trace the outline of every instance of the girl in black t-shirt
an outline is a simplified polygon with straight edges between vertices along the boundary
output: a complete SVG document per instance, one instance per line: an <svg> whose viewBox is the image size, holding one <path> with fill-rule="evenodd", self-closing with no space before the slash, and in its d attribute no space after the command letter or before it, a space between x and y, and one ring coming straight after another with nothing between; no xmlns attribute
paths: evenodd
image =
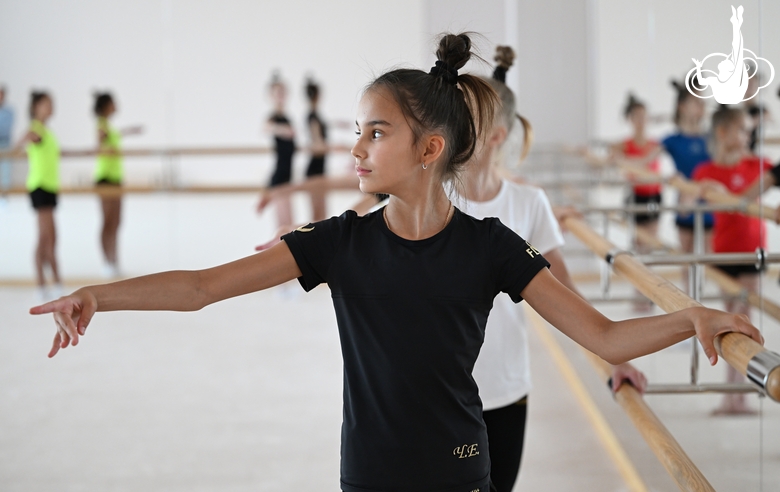
<svg viewBox="0 0 780 492"><path fill-rule="evenodd" d="M274 73L270 86L270 94L274 107L274 111L265 124L265 131L273 135L275 142L276 164L269 186L273 187L287 183L291 180L292 162L295 149L295 132L289 119L285 113L285 107L287 90L278 73ZM276 204L277 216L279 225L292 223L292 214L290 200L279 200Z"/></svg>
<svg viewBox="0 0 780 492"><path fill-rule="evenodd" d="M167 272L109 284L82 288L71 295L32 309L31 314L54 313L57 330L49 356L78 341L97 310L196 310L223 299L265 289L297 277L306 291L325 281L330 287L338 322L344 362L344 422L342 428L341 488L348 492L386 490L462 492L488 492L490 461L480 399L471 372L483 339L486 320L495 296L504 291L516 302L526 299L533 308L561 331L611 363L620 363L698 335L707 356L715 364L714 336L738 330L761 342L761 334L741 317L705 308L691 308L672 314L613 323L557 281L536 249L495 219L477 220L456 210L450 202L441 184L452 179L473 153L482 133L482 122L492 122L496 94L487 83L477 77L458 73L471 56L471 41L467 35L445 35L439 43L436 66L428 73L403 68L385 73L369 85L359 103L357 114L357 141L352 149L362 192L390 194L388 206L360 218L353 212L296 229L267 251L211 269Z"/></svg>

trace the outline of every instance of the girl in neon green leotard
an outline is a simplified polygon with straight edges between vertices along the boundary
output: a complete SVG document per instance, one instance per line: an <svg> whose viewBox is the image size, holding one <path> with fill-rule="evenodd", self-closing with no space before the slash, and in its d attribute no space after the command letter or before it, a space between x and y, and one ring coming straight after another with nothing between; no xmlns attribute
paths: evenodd
<svg viewBox="0 0 780 492"><path fill-rule="evenodd" d="M123 165L120 153L122 135L140 133L141 127L134 127L119 131L110 126L108 120L116 111L116 106L110 93L97 93L95 97L94 112L97 117L97 126L99 153L94 177L97 187L120 187L123 177ZM101 193L101 205L103 213L103 224L101 232L101 244L106 264L104 270L104 275L108 277L115 277L119 276L117 252L117 238L121 215L121 194L111 193L104 189L105 193Z"/></svg>
<svg viewBox="0 0 780 492"><path fill-rule="evenodd" d="M57 195L60 186L59 173L59 162L60 152L57 140L53 133L47 128L46 123L53 113L52 98L46 92L33 92L31 96L30 111L31 123L28 131L16 147L17 152L26 145L29 167L26 187L37 215L39 233L35 253L35 263L37 282L40 297L45 299L58 297L61 293L60 277L55 253L56 231L53 213L57 203ZM47 291L44 267L50 267L55 287L51 293Z"/></svg>

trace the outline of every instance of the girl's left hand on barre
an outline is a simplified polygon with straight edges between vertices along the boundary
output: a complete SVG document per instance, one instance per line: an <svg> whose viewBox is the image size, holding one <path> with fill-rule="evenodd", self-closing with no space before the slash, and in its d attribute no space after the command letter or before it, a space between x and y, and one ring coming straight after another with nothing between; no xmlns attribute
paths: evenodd
<svg viewBox="0 0 780 492"><path fill-rule="evenodd" d="M716 364L718 357L713 341L719 336L730 332L741 333L751 338L763 346L764 340L758 329L751 324L749 318L743 314L733 314L702 307L695 307L687 310L703 350L712 366Z"/></svg>

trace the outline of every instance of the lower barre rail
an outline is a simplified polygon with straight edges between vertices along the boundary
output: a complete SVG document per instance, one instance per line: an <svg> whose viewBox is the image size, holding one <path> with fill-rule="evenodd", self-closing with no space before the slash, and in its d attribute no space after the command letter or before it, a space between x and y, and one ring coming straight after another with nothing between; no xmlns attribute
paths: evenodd
<svg viewBox="0 0 780 492"><path fill-rule="evenodd" d="M669 431L653 412L636 389L629 384L623 384L614 395L616 401L623 409L645 440L652 451L681 490L687 492L711 492L715 490ZM586 351L588 357L604 381L608 381L611 375L611 371L609 365L593 353Z"/></svg>
<svg viewBox="0 0 780 492"><path fill-rule="evenodd" d="M728 393L732 394L737 393L762 393L762 391L753 384L745 383L702 383L698 384L649 384L644 394L686 394L709 393L716 393L721 394Z"/></svg>

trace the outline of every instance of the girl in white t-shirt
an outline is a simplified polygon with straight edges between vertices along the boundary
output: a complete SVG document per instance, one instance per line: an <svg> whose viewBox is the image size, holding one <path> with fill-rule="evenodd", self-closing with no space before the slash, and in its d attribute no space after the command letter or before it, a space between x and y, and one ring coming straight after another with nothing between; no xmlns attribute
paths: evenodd
<svg viewBox="0 0 780 492"><path fill-rule="evenodd" d="M495 108L496 119L483 144L478 147L461 179L462 185L456 205L464 212L477 218L495 217L531 244L549 261L552 274L571 290L577 293L558 248L564 245L564 239L547 197L542 189L502 178L501 167L504 155L510 155L503 146L517 118L522 122L525 135L524 154L530 142L530 124L516 114L514 95L503 82L503 77L515 57L510 47L498 46L496 56L497 65L493 80L488 80L501 98L501 107ZM518 474L523 445L528 395L531 388L526 321L523 308L500 296L496 298L487 325L485 339L473 372L484 408L483 417L487 427L491 461L491 479L498 492L511 492ZM617 389L626 378L642 392L647 384L644 375L629 364L614 367L613 388Z"/></svg>

